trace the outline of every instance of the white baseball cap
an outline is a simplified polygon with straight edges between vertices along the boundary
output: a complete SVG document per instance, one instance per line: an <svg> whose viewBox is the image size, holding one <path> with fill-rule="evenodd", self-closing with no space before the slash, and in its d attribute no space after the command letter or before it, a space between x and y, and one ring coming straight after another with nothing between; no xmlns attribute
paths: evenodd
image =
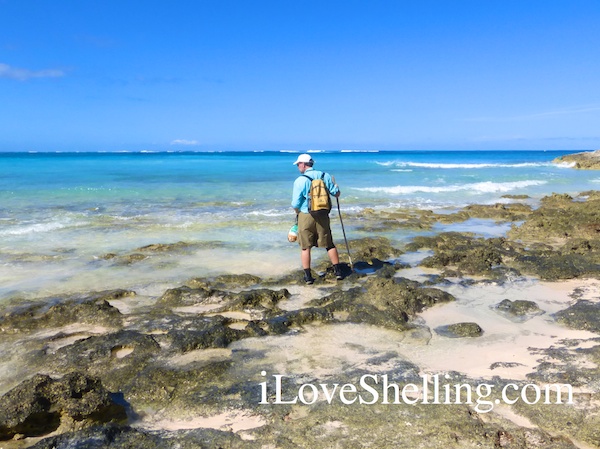
<svg viewBox="0 0 600 449"><path fill-rule="evenodd" d="M305 163L314 162L312 158L309 154L300 154L297 159L293 164L293 165L297 165L300 163Z"/></svg>

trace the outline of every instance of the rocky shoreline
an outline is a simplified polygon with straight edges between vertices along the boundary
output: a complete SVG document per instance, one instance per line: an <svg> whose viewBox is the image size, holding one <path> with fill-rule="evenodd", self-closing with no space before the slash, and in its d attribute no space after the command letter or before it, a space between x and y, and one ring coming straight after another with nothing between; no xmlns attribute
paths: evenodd
<svg viewBox="0 0 600 449"><path fill-rule="evenodd" d="M594 337L563 341L560 347L529 348L539 356L538 365L523 379L495 376L487 379L471 378L457 371L443 373L446 379L475 386L484 381L491 386L568 383L574 387L573 404L529 404L522 401L487 412L466 403L363 404L335 399L291 403L300 385L355 384L364 376L391 376L400 386L423 383L423 369L395 351L395 340L423 349L435 334L447 339L477 339L486 333L485 322L449 322L432 330L421 322L419 313L457 300L446 290L447 285L504 285L526 277L552 281L600 279L600 192L592 191L575 196L555 195L544 198L536 208L514 197L509 204L474 205L447 216L425 211L366 211L352 219L371 232L405 227L428 230L436 223L455 223L478 217L513 224L506 237L484 238L468 233L444 232L417 237L401 248L382 236L351 241L355 272L346 264L346 279L338 283L325 262L315 268L319 275L314 286L305 286L297 273L267 279L249 275L225 275L212 278L195 278L156 297L140 297L134 291L117 289L5 305L0 316L4 366L0 380L0 448L201 448L228 447L261 448L336 447L423 448L476 447L565 448L600 447L598 392L600 388L600 301L596 290L590 298L573 292L571 303L547 319L565 328L590 332ZM525 327L530 318L546 313L536 300L508 299L496 303L494 312ZM426 274L419 282L407 275L414 268L400 261L402 254L423 253L418 265ZM183 242L173 245L152 245L134 253L177 251L188 245ZM136 257L112 254L105 256L133 264ZM286 396L277 403L276 373ZM341 365L335 357L346 351L349 355ZM492 368L511 365L500 357ZM371 340L387 350L374 350ZM371 387L382 395L380 384Z"/></svg>
<svg viewBox="0 0 600 449"><path fill-rule="evenodd" d="M588 169L595 170L600 169L600 149L595 151L578 153L569 155L562 156L557 158L552 162L557 163L565 163L572 164L574 168L579 169Z"/></svg>

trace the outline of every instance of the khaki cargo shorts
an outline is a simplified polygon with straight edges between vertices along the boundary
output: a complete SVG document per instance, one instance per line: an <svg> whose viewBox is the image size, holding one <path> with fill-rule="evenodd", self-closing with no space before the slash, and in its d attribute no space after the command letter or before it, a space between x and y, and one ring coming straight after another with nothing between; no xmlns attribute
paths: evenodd
<svg viewBox="0 0 600 449"><path fill-rule="evenodd" d="M315 246L319 247L330 248L334 246L330 227L330 220L329 215L325 214L322 216L316 218L307 213L299 213L298 218L298 239L301 249L307 249Z"/></svg>

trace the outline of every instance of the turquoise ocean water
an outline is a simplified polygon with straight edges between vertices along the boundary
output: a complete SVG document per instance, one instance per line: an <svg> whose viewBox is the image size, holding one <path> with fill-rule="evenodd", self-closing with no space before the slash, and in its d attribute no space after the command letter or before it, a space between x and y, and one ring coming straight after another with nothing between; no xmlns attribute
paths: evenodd
<svg viewBox="0 0 600 449"><path fill-rule="evenodd" d="M152 295L192 277L228 272L267 275L299 269L297 247L286 240L287 231L294 220L290 205L291 185L298 173L293 163L297 152L216 152L212 153L0 153L0 299L32 297L111 288L132 288ZM354 152L314 152L315 168L332 173L341 189L340 205L349 238L363 237L353 226L352 215L365 208L424 208L440 212L451 211L469 204L504 202L503 195L527 194L533 202L553 192L575 194L582 191L600 188L600 174L593 171L579 171L565 165L554 164L551 160L569 151L421 152ZM158 253L136 263L119 263L119 258L107 258L106 254L127 255L146 245L181 242L192 244L184 253ZM400 230L390 236L402 242L411 238L410 231ZM339 222L334 220L334 231L338 244L342 243ZM471 223L474 229L485 229L486 223Z"/></svg>

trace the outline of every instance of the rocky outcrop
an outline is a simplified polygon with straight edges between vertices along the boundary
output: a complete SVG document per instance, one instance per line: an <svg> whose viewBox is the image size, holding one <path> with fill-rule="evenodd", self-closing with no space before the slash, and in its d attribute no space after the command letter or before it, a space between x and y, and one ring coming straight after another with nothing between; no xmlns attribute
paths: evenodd
<svg viewBox="0 0 600 449"><path fill-rule="evenodd" d="M458 212L445 215L441 214L436 216L437 220L442 223L450 223L461 222L471 218L490 219L499 222L503 222L518 221L526 219L533 211L532 207L528 205L520 203L511 203L505 204L501 203L497 203L492 205L480 205L476 204L467 206Z"/></svg>
<svg viewBox="0 0 600 449"><path fill-rule="evenodd" d="M400 278L375 276L367 279L363 287L358 287L343 291L337 291L330 295L311 301L309 305L321 307L335 316L340 316L340 311L344 314L343 322L366 323L393 329L404 330L411 328L410 319L426 308L440 303L454 301L454 297L448 293L436 288L425 287L418 282Z"/></svg>
<svg viewBox="0 0 600 449"><path fill-rule="evenodd" d="M83 323L113 327L121 327L123 317L119 310L109 304L110 300L134 296L135 292L127 290L113 290L66 298L49 298L22 306L18 306L4 314L0 319L0 333L14 333L46 328L55 328L74 323Z"/></svg>
<svg viewBox="0 0 600 449"><path fill-rule="evenodd" d="M257 276L249 274L222 274L208 280L203 278L194 278L187 282L186 285L192 288L199 288L203 287L206 288L210 286L216 289L236 289L242 287L250 287L261 283L261 278Z"/></svg>
<svg viewBox="0 0 600 449"><path fill-rule="evenodd" d="M580 300L568 308L558 312L554 315L557 321L571 328L591 331L596 333L600 333L600 303L593 302L586 300Z"/></svg>
<svg viewBox="0 0 600 449"><path fill-rule="evenodd" d="M210 249L222 247L224 243L216 241L216 242L189 243L185 242L167 243L159 243L146 245L135 249L128 253L119 254L115 253L108 253L98 256L102 260L110 261L117 265L129 265L149 259L156 255L163 254L173 255L182 254L186 254L198 249Z"/></svg>
<svg viewBox="0 0 600 449"><path fill-rule="evenodd" d="M448 275L492 275L493 269L503 263L504 257L510 254L514 251L505 239L499 238L490 239L476 238L471 235L454 232L447 232L431 237L417 237L407 246L408 250L415 251L424 248L432 249L435 254L424 259L420 264L425 267L445 269Z"/></svg>
<svg viewBox="0 0 600 449"><path fill-rule="evenodd" d="M513 226L505 238L480 238L468 233L446 232L431 236L422 236L414 238L406 247L407 252L430 248L434 254L421 261L420 266L441 269L444 276L484 276L495 279L501 279L509 275L529 274L547 280L571 279L581 277L600 277L600 193L593 191L583 193L576 199L568 195L555 194L542 199L540 207L534 211L518 226Z"/></svg>
<svg viewBox="0 0 600 449"><path fill-rule="evenodd" d="M443 336L451 338L469 338L478 337L483 335L483 330L477 323L469 322L463 323L455 323L447 325L440 326L435 329L436 333Z"/></svg>
<svg viewBox="0 0 600 449"><path fill-rule="evenodd" d="M17 436L25 437L46 435L60 428L64 431L79 429L101 423L126 421L127 417L125 407L115 402L110 392L104 388L99 380L74 371L57 380L45 375L37 375L23 382L0 398L0 441L11 439Z"/></svg>
<svg viewBox="0 0 600 449"><path fill-rule="evenodd" d="M574 168L581 169L590 169L595 170L600 169L600 149L595 151L578 153L562 156L554 159L553 163L566 164L564 163L572 164Z"/></svg>
<svg viewBox="0 0 600 449"><path fill-rule="evenodd" d="M31 449L71 449L75 448L96 449L128 448L135 449L189 449L238 448L259 449L260 445L250 441L245 441L230 432L207 429L203 429L172 432L150 432L124 425L110 424L105 424L81 430L47 438L34 445Z"/></svg>
<svg viewBox="0 0 600 449"><path fill-rule="evenodd" d="M508 238L547 243L563 242L567 239L600 239L600 192L583 192L577 199L565 194L560 195L556 194L543 198L540 207L534 211L524 223L510 230L508 234Z"/></svg>
<svg viewBox="0 0 600 449"><path fill-rule="evenodd" d="M521 322L525 321L535 316L545 313L535 302L526 300L518 300L512 301L509 299L505 299L495 306L495 309L501 314L514 321Z"/></svg>

